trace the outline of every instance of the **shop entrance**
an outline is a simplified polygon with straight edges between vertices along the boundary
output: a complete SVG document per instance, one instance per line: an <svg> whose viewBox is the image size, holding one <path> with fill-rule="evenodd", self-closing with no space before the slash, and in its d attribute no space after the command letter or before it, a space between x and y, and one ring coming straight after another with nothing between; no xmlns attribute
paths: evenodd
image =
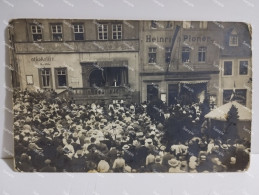
<svg viewBox="0 0 259 195"><path fill-rule="evenodd" d="M150 84L152 85L147 85L147 102L149 102L154 101L158 99L158 85L154 84Z"/></svg>
<svg viewBox="0 0 259 195"><path fill-rule="evenodd" d="M173 105L179 103L185 105L194 103L198 103L203 102L206 96L207 90L207 82L202 82L204 83L183 83L173 84L169 84L168 89L168 103L169 105Z"/></svg>

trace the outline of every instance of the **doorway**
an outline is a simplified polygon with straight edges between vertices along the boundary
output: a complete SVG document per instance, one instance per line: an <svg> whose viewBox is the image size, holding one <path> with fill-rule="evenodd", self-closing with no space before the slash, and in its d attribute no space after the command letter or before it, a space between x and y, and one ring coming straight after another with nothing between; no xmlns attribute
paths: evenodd
<svg viewBox="0 0 259 195"><path fill-rule="evenodd" d="M150 84L152 85L147 85L147 102L151 102L157 100L158 98L158 85L156 84Z"/></svg>

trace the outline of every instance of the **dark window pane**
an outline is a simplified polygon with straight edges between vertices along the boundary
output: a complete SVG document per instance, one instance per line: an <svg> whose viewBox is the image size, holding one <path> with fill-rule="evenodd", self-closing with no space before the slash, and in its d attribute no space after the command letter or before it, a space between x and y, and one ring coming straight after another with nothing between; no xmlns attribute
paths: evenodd
<svg viewBox="0 0 259 195"><path fill-rule="evenodd" d="M247 75L248 73L248 61L240 61L239 74L242 75Z"/></svg>
<svg viewBox="0 0 259 195"><path fill-rule="evenodd" d="M190 58L190 48L184 47L182 50L182 62L188 62Z"/></svg>
<svg viewBox="0 0 259 195"><path fill-rule="evenodd" d="M224 75L232 75L232 61L225 61L224 64Z"/></svg>
<svg viewBox="0 0 259 195"><path fill-rule="evenodd" d="M58 75L58 86L66 86L67 84L66 79L66 75Z"/></svg>
<svg viewBox="0 0 259 195"><path fill-rule="evenodd" d="M75 40L84 40L84 34L82 33L75 33Z"/></svg>
<svg viewBox="0 0 259 195"><path fill-rule="evenodd" d="M33 34L33 41L42 41L42 34Z"/></svg>
<svg viewBox="0 0 259 195"><path fill-rule="evenodd" d="M62 41L62 34L53 34L53 40L56 41Z"/></svg>

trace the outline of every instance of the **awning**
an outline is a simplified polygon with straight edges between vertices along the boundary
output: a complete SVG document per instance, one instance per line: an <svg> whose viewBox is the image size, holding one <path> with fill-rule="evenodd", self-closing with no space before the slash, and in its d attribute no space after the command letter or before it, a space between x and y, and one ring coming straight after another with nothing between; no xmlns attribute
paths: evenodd
<svg viewBox="0 0 259 195"><path fill-rule="evenodd" d="M238 120L241 121L251 121L252 117L252 113L251 109L248 108L242 105L235 101L232 101L217 108L208 113L205 117L206 118L222 121L226 121L226 118L229 111L233 104L238 110L238 116L239 116Z"/></svg>

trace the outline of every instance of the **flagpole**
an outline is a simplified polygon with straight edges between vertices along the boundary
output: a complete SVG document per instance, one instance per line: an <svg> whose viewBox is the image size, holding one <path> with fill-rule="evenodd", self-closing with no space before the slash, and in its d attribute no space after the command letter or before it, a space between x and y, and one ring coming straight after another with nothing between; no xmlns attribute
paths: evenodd
<svg viewBox="0 0 259 195"><path fill-rule="evenodd" d="M173 36L171 45L170 50L170 58L171 58L169 63L168 64L167 68L167 72L169 72L169 67L172 61L173 48L174 48L175 43L177 35L179 31L180 27L179 25L176 25L176 30L175 28L174 35Z"/></svg>

